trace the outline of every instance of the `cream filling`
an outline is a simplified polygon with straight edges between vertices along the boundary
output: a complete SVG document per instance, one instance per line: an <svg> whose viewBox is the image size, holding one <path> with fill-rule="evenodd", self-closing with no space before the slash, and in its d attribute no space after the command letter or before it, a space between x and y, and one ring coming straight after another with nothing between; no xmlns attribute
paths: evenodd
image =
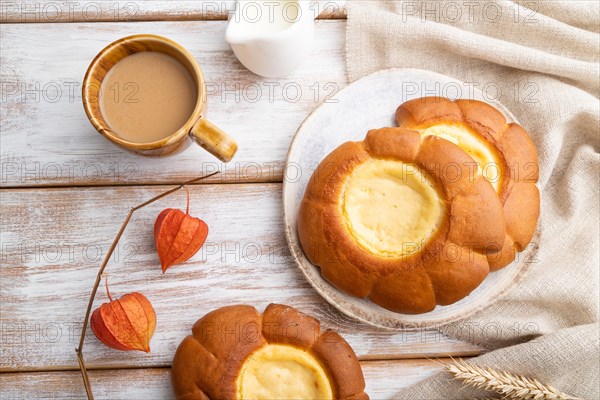
<svg viewBox="0 0 600 400"><path fill-rule="evenodd" d="M500 185L502 177L501 164L494 147L478 134L462 124L438 124L419 131L423 137L428 136L436 136L447 140L457 145L470 155L473 160L477 163L477 175L483 175L492 185L497 192L500 190Z"/></svg>
<svg viewBox="0 0 600 400"><path fill-rule="evenodd" d="M241 400L312 399L333 399L333 391L328 378L323 368L315 358L310 354L293 346L276 344L267 344L250 355L243 365L237 379L237 399Z"/></svg>
<svg viewBox="0 0 600 400"><path fill-rule="evenodd" d="M417 252L420 248L436 230L443 211L442 201L432 183L416 165L393 160L371 159L353 169L346 182L342 197L341 205L346 226L358 243L373 254L389 257L397 257Z"/></svg>

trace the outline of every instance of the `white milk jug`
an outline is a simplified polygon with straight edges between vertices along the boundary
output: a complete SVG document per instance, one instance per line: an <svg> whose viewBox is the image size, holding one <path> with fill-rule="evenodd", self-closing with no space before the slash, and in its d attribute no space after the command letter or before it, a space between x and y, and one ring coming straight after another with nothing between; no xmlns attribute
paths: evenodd
<svg viewBox="0 0 600 400"><path fill-rule="evenodd" d="M226 40L231 46L236 56L243 65L255 74L272 78L282 77L288 74L294 69L309 55L312 48L314 33L314 16L309 0L237 0L235 12L229 20L226 32Z"/></svg>

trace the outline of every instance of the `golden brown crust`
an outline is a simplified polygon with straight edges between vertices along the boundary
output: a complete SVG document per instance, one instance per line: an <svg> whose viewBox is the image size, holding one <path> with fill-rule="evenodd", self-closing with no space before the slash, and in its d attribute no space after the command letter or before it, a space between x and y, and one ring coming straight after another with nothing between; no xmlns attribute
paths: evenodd
<svg viewBox="0 0 600 400"><path fill-rule="evenodd" d="M344 339L333 331L321 332L319 321L289 306L272 304L267 307L262 315L252 306L242 305L228 306L212 311L196 322L192 329L192 335L186 337L179 346L174 357L171 373L172 384L176 397L181 400L236 399L236 380L242 366L250 354L264 345L276 343L295 346L312 354L321 364L329 377L336 399L369 399L364 392L365 384L360 365L352 349Z"/></svg>
<svg viewBox="0 0 600 400"><path fill-rule="evenodd" d="M485 254L498 251L506 237L501 202L489 182L474 176L473 169L463 165L474 162L465 152L453 143L433 136L422 139L418 132L400 128L385 128L369 131L363 142L343 144L326 157L311 177L299 209L298 224L299 239L309 260L320 267L322 275L336 287L354 296L370 298L373 302L393 311L407 313L420 313L430 311L438 304L449 304L465 296L482 282L489 269ZM442 216L436 231L419 252L399 257L384 257L373 254L357 243L345 224L339 202L347 177L356 166L371 157L392 159L417 165L427 174L441 195L446 211Z"/></svg>
<svg viewBox="0 0 600 400"><path fill-rule="evenodd" d="M413 313L422 313L430 311L436 306L437 301L434 287L428 274L423 266L413 267L401 268L386 275L383 279L379 279L373 286L369 296L370 300L379 305L385 308L393 311Z"/></svg>
<svg viewBox="0 0 600 400"><path fill-rule="evenodd" d="M502 254L490 253L488 259L491 270L497 270L509 264L514 260L517 251L522 251L532 239L538 221L540 206L539 191L535 185L539 175L539 169L536 149L527 132L518 124L508 123L500 111L486 103L473 100L451 100L439 97L426 97L402 103L396 111L396 118L400 127L411 129L422 129L441 124L452 123L465 124L484 138L495 148L501 159L500 167L503 173L503 179L500 183L500 190L498 194L502 202L508 236L500 247Z"/></svg>
<svg viewBox="0 0 600 400"><path fill-rule="evenodd" d="M363 398L369 398L364 392L365 384L361 368L358 360L354 352L348 343L337 333L331 330L327 330L318 337L311 349L313 353L322 364L330 378L332 386L336 399Z"/></svg>
<svg viewBox="0 0 600 400"><path fill-rule="evenodd" d="M485 278L489 271L488 263L484 255L477 252L474 248L466 247L462 247L452 243L447 243L443 250L434 257L428 260L427 272L435 291L435 296L438 304L445 305L451 304L465 297L478 286ZM460 268L457 268L456 260L460 260Z"/></svg>
<svg viewBox="0 0 600 400"><path fill-rule="evenodd" d="M434 136L430 136L422 139L422 151L419 152L415 160L438 181L444 181L443 190L448 200L452 200L456 195L464 190L475 178L476 165L472 159L459 147L447 141Z"/></svg>
<svg viewBox="0 0 600 400"><path fill-rule="evenodd" d="M496 249L489 252L487 258L490 267L490 271L495 271L502 268L507 265L511 263L515 258L517 253L515 244L510 235L506 235L504 244Z"/></svg>
<svg viewBox="0 0 600 400"><path fill-rule="evenodd" d="M496 195L496 193L490 184L482 176L478 176L470 187L466 188L455 196L452 203L450 214L452 230L451 228L448 238L453 242L459 245L472 247L476 249L481 249L494 250L489 247L490 242L498 244L497 239L505 234L505 230L502 223L503 215L502 209L498 208L496 204L486 201L491 197ZM483 226L477 222L485 219L493 221L493 223Z"/></svg>
<svg viewBox="0 0 600 400"><path fill-rule="evenodd" d="M507 228L507 233L510 235L516 246L516 250L521 251L528 245L532 238L534 232L535 224L532 229L532 220L537 221L539 214L539 199L540 197L538 188L533 184L525 182L514 183L510 194L505 201L504 206L504 211Z"/></svg>

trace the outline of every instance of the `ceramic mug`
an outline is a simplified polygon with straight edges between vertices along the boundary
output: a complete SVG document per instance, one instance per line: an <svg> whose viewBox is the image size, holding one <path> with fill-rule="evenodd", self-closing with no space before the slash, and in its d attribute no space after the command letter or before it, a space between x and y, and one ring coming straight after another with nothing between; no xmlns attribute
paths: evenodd
<svg viewBox="0 0 600 400"><path fill-rule="evenodd" d="M188 138L201 146L222 161L229 162L237 150L237 143L231 137L205 118L204 113L206 106L206 85L202 71L192 55L180 45L166 38L157 35L141 34L122 38L110 44L97 55L90 65L84 78L82 97L85 111L90 121L97 131L109 140L119 146L132 152L148 156L159 156L168 154L190 142ZM163 53L173 57L181 63L189 72L193 78L198 96L193 112L183 126L169 136L157 141L146 143L137 143L128 141L121 138L109 127L100 110L99 98L102 81L110 69L120 60L132 54L146 51L154 51Z"/></svg>

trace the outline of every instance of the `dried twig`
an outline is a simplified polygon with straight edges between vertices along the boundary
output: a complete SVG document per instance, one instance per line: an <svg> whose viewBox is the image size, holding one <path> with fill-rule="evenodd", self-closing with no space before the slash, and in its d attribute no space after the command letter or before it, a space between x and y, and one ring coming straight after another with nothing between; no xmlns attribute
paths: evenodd
<svg viewBox="0 0 600 400"><path fill-rule="evenodd" d="M452 373L456 379L469 386L495 392L503 396L502 398L507 399L542 400L544 399L559 400L582 400L579 398L570 396L549 385L545 385L534 379L502 371L498 371L485 366L481 367L461 360L455 360L454 363L447 366L446 370Z"/></svg>
<svg viewBox="0 0 600 400"><path fill-rule="evenodd" d="M75 349L87 396L89 400L93 400L94 398L90 384L89 377L86 369L82 352L86 333L91 311L97 290L106 266L134 212L172 193L179 190L185 186L208 178L219 173L215 172L186 182L151 199L131 209L125 219L119 231L112 244L101 265L97 275L96 280L92 289L83 323L82 331L78 347Z"/></svg>

